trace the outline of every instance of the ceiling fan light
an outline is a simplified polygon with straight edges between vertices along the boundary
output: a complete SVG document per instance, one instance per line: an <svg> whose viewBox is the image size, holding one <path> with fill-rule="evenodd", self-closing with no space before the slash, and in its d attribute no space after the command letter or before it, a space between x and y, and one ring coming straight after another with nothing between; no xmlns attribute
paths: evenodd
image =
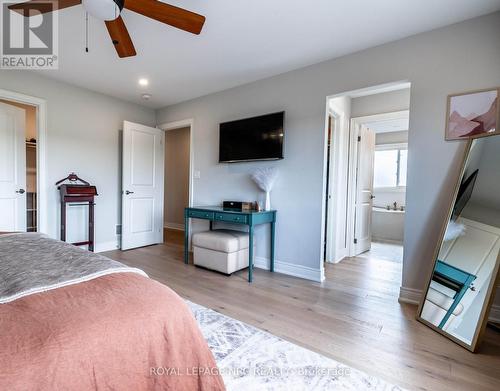
<svg viewBox="0 0 500 391"><path fill-rule="evenodd" d="M115 19L119 16L122 9L124 5L124 0L82 0L82 3L86 11L93 16L101 20L110 21Z"/></svg>

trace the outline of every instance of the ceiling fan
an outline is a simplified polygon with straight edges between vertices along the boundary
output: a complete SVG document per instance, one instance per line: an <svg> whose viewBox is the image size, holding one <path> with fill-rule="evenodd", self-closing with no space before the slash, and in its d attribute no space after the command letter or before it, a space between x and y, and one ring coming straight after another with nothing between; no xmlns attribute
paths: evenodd
<svg viewBox="0 0 500 391"><path fill-rule="evenodd" d="M157 0L57 0L53 1L43 0L33 0L11 5L8 8L27 16L31 16L35 14L34 10L41 13L45 13L82 4L88 13L99 19L104 20L109 34L119 57L121 58L135 56L136 52L132 41L120 13L124 8L169 25L197 35L201 32L203 25L205 21L205 17L187 10L164 3Z"/></svg>

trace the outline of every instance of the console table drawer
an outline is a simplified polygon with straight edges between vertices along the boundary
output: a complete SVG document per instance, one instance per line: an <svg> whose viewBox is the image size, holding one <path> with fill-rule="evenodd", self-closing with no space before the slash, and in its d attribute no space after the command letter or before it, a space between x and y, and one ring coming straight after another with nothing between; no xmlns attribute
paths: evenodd
<svg viewBox="0 0 500 391"><path fill-rule="evenodd" d="M248 222L248 216L243 215L239 214L225 213L215 213L215 220L218 221L223 221L227 222L236 223L247 224Z"/></svg>
<svg viewBox="0 0 500 391"><path fill-rule="evenodd" d="M188 212L188 216L194 218L204 219L208 219L213 220L214 216L214 212L207 211L203 211L191 210Z"/></svg>

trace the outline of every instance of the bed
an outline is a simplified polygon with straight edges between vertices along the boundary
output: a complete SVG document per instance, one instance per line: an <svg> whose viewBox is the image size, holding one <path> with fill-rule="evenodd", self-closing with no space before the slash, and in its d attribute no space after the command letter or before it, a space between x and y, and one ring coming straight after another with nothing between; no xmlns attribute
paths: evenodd
<svg viewBox="0 0 500 391"><path fill-rule="evenodd" d="M185 302L169 288L149 278L141 271L59 241L35 233L0 235L0 390L190 390L224 390L224 385L211 352Z"/></svg>

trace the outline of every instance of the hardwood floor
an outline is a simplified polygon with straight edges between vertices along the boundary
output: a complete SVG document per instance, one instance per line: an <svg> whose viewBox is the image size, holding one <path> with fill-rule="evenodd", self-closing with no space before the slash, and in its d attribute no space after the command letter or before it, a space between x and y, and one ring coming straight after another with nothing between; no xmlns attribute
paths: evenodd
<svg viewBox="0 0 500 391"><path fill-rule="evenodd" d="M123 252L118 250L105 253L109 257L143 269L151 277L169 286L182 297L268 331L287 340L323 354L336 360L403 387L416 390L498 390L500 386L500 333L489 328L477 355L469 352L426 327L415 320L416 306L398 304L397 300L401 274L401 263L367 257L352 258L335 265L326 264L326 280L321 284L259 269L255 271L254 283L248 284L245 270L228 277L183 263L182 232L167 231L166 235L167 243Z"/></svg>

